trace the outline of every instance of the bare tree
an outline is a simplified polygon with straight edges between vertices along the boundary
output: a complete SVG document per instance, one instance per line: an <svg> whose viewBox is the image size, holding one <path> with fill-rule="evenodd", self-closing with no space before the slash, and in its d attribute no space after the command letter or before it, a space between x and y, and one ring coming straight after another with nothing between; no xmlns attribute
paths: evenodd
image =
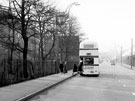
<svg viewBox="0 0 135 101"><path fill-rule="evenodd" d="M37 33L34 33L33 29L34 29L32 25L33 23L33 17L35 16L34 13L35 13L34 10L34 5L36 5L39 0L20 0L22 1L16 0L12 0L11 4L11 8L13 13L17 18L19 22L18 27L19 25L18 32L20 32L21 37L23 41L23 73L25 78L29 77L28 76L27 67L27 59L28 49L28 45L29 39L35 35Z"/></svg>
<svg viewBox="0 0 135 101"><path fill-rule="evenodd" d="M39 54L39 59L41 59L42 63L42 67L44 66L43 61L51 54L54 49L56 38L57 37L59 37L62 41L63 39L63 43L60 43L60 49L62 54L66 54L64 58L65 61L68 57L69 52L68 47L73 44L68 44L69 41L70 43L70 38L73 36L79 35L79 30L80 28L78 23L76 20L76 18L72 17L65 13L58 11L51 5L45 5L39 0L9 0L10 7L6 7L11 9L7 10L6 12L7 16L4 16L6 17L0 15L1 18L6 20L0 20L0 23L3 23L3 26L7 27L8 31L4 31L1 35L1 41L5 47L9 48L10 46L11 50L11 57L13 57L13 51L20 52L22 53L23 59L23 72L24 78L28 78L28 74L27 61L29 57L29 52L33 52L33 47L30 46L34 44L34 54L40 53ZM48 49L47 51L44 47L47 47ZM40 49L39 50L38 52L36 48ZM34 59L37 55L33 55L35 56ZM48 43L48 42L48 41L52 43ZM11 11L9 12L7 12L7 11ZM47 46L51 45L48 47Z"/></svg>
<svg viewBox="0 0 135 101"><path fill-rule="evenodd" d="M12 67L13 53L16 48L16 41L15 43L16 36L15 38L16 32L16 27L18 23L17 18L13 15L11 10L9 5L9 7L7 7L1 6L1 10L0 19L1 19L0 21L1 29L0 29L2 32L0 35L0 41L2 45L10 51L9 54L8 59L9 57L9 62L10 68L9 72L12 73Z"/></svg>
<svg viewBox="0 0 135 101"><path fill-rule="evenodd" d="M55 8L50 6L51 5L45 5L41 2L38 2L38 4L34 6L35 10L35 17L34 22L35 22L34 26L35 26L37 33L38 31L39 47L39 59L41 63L42 68L44 65L44 61L51 52L52 51L55 44L55 32L54 34L55 29L54 20L55 12ZM47 52L45 49L46 45L47 47L47 41L50 40L52 41L52 44L49 43L50 46L51 44L51 46L48 50Z"/></svg>

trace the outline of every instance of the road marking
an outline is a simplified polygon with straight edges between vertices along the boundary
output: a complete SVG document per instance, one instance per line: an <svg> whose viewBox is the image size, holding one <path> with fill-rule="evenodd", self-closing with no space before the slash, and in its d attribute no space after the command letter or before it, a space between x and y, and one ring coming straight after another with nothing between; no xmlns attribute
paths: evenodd
<svg viewBox="0 0 135 101"><path fill-rule="evenodd" d="M133 91L132 94L133 95L135 96L135 93Z"/></svg>
<svg viewBox="0 0 135 101"><path fill-rule="evenodd" d="M123 85L123 87L126 87L126 85Z"/></svg>

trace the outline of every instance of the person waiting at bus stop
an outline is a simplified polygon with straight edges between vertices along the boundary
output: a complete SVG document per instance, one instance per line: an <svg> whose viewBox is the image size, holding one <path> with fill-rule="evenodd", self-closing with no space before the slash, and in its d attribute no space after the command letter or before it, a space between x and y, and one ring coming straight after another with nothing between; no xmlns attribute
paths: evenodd
<svg viewBox="0 0 135 101"><path fill-rule="evenodd" d="M63 73L63 66L64 68L63 63L61 60L60 63L59 68L61 73Z"/></svg>
<svg viewBox="0 0 135 101"><path fill-rule="evenodd" d="M78 68L76 64L75 64L74 63L73 72L72 74L75 75L73 74L79 70L77 70Z"/></svg>
<svg viewBox="0 0 135 101"><path fill-rule="evenodd" d="M63 67L63 72L64 74L67 73L67 62L65 60Z"/></svg>
<svg viewBox="0 0 135 101"><path fill-rule="evenodd" d="M78 69L78 73L80 73L84 70L82 69L83 63L83 58L81 58L80 63Z"/></svg>

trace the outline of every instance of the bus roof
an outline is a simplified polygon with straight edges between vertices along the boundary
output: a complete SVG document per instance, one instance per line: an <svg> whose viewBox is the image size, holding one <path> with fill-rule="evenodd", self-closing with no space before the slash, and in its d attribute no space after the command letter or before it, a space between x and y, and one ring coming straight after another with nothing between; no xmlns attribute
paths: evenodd
<svg viewBox="0 0 135 101"><path fill-rule="evenodd" d="M86 40L80 43L80 49L98 49L98 44L95 42L93 42Z"/></svg>

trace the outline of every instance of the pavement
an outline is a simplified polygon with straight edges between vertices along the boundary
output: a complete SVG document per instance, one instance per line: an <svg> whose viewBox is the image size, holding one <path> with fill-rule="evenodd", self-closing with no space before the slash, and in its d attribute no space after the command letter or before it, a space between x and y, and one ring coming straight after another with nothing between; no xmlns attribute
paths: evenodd
<svg viewBox="0 0 135 101"><path fill-rule="evenodd" d="M67 72L69 73L63 74L60 73L48 76L39 78L37 79L31 80L24 82L16 84L10 85L5 87L1 87L0 90L0 101L25 101L30 98L54 86L61 83L66 80L67 80L75 76L76 75L78 74L76 72L73 76L72 74L72 70L71 70L69 71Z"/></svg>
<svg viewBox="0 0 135 101"><path fill-rule="evenodd" d="M126 68L135 70L135 66L132 66L132 69L131 66L132 65L124 64L123 62L122 66L124 67L128 67Z"/></svg>

